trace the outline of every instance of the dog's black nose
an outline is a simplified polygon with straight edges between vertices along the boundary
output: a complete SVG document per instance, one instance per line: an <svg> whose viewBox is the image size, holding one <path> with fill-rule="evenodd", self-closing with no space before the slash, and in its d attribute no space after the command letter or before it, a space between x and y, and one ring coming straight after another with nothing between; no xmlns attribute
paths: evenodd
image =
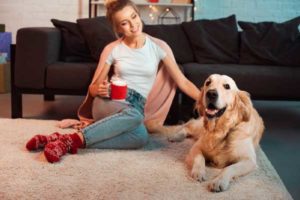
<svg viewBox="0 0 300 200"><path fill-rule="evenodd" d="M218 95L217 90L213 89L209 90L208 90L206 94L206 97L211 101L213 101L217 99L218 97Z"/></svg>

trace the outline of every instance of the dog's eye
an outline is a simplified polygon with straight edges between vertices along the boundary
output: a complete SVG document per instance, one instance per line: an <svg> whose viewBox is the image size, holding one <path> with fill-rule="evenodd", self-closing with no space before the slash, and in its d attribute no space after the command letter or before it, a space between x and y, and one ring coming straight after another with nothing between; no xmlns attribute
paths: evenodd
<svg viewBox="0 0 300 200"><path fill-rule="evenodd" d="M230 86L231 85L227 84L222 85L224 86L224 88L228 90L229 88L230 90Z"/></svg>
<svg viewBox="0 0 300 200"><path fill-rule="evenodd" d="M207 81L206 81L205 85L208 86L210 85L211 81L209 80Z"/></svg>

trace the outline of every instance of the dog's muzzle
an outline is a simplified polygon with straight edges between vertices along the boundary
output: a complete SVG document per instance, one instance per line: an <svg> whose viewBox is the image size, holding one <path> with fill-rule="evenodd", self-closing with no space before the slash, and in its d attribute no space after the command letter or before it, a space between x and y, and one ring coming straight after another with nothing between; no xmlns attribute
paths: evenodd
<svg viewBox="0 0 300 200"><path fill-rule="evenodd" d="M210 90L208 90L206 94L206 101L207 103L205 111L207 118L210 119L219 117L225 112L226 108L226 107L220 109L215 105L218 99L218 94L216 90L214 89Z"/></svg>

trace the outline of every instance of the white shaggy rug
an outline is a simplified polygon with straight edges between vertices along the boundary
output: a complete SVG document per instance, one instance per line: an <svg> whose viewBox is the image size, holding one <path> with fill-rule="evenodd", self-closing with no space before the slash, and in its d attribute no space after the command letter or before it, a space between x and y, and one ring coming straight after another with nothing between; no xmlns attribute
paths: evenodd
<svg viewBox="0 0 300 200"><path fill-rule="evenodd" d="M184 162L184 158L192 143L191 139L181 143L169 143L162 136L152 135L149 144L142 150L91 150L83 149L76 155L66 155L58 164L48 164L41 152L28 152L25 148L26 141L32 136L39 133L50 133L56 131L68 133L73 130L61 130L55 126L57 121L14 119L0 119L0 200L6 200L27 199L31 200L40 199L54 200L59 199L81 199L125 199L136 200L145 199L184 200L201 199L206 200L210 199L239 200L243 199L247 200L292 199L273 167L262 150L258 150L258 157L259 169L247 176L238 179L232 183L228 191L220 193L212 193L207 190L207 183L200 183L189 178ZM214 176L216 171L209 168L209 177Z"/></svg>

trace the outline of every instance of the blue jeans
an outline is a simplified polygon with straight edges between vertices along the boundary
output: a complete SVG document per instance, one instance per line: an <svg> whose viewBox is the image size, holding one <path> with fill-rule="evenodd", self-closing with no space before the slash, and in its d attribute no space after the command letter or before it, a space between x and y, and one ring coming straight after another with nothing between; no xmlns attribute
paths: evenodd
<svg viewBox="0 0 300 200"><path fill-rule="evenodd" d="M134 149L143 147L148 141L148 133L143 123L144 119L144 110L145 98L135 91L129 88L128 91L126 101L130 103L128 106L117 113L100 120L86 127L82 131L85 140L86 148L111 149Z"/></svg>

